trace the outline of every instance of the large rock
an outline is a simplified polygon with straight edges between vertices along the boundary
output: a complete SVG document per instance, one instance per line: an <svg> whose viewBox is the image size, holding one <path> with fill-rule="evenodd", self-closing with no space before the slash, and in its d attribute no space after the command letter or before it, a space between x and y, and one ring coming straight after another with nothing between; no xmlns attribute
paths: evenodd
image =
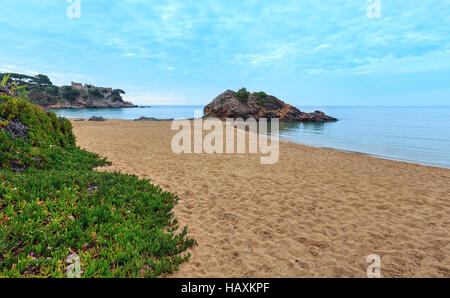
<svg viewBox="0 0 450 298"><path fill-rule="evenodd" d="M262 92L252 93L248 95L248 98L239 97L237 93L231 90L227 90L216 98L204 108L204 113L205 117L215 117L224 120L227 118L244 118L242 119L254 118L257 120L261 118L278 118L282 121L291 122L299 121L304 122L327 122L336 121L338 120L327 115L320 111L316 111L313 113L305 113L273 96L267 95Z"/></svg>

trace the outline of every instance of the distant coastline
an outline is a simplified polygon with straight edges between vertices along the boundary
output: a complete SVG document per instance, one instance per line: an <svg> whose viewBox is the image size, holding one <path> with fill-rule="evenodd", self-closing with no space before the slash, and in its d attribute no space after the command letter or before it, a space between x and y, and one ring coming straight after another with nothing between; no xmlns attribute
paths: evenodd
<svg viewBox="0 0 450 298"><path fill-rule="evenodd" d="M121 95L125 94L125 90L106 87L100 87L89 84L84 84L72 82L70 86L55 86L46 75L41 74L34 76L16 73L11 73L8 83L14 82L19 86L27 86L17 92L17 96L28 100L32 103L40 106L46 109L65 109L100 108L133 108L137 106L130 102L124 100ZM0 78L7 74L0 74Z"/></svg>

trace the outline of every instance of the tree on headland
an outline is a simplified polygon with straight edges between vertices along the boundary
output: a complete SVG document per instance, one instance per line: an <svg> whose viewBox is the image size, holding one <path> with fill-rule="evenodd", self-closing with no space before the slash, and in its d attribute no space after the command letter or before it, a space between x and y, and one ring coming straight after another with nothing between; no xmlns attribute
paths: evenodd
<svg viewBox="0 0 450 298"><path fill-rule="evenodd" d="M121 94L126 94L124 93L126 92L121 89L114 89L111 93L112 101L115 102L119 101L123 101L122 96L121 98Z"/></svg>
<svg viewBox="0 0 450 298"><path fill-rule="evenodd" d="M19 86L27 85L30 88L46 88L44 87L49 86L53 85L51 81L46 75L40 74L33 76L23 74L15 73L9 73L1 74L0 72L0 77L4 77L9 74L8 82L6 83L10 83L14 82Z"/></svg>
<svg viewBox="0 0 450 298"><path fill-rule="evenodd" d="M49 78L45 75L41 74L39 74L35 76L34 79L35 82L42 87L48 86L52 85L52 83Z"/></svg>
<svg viewBox="0 0 450 298"><path fill-rule="evenodd" d="M5 85L0 93L10 95L12 94L4 88L8 86L14 86L24 88L13 95L26 99L31 103L39 105L46 108L53 106L60 107L65 107L96 106L101 105L115 107L130 107L135 106L131 103L124 101L121 95L126 93L121 89L117 89L98 87L88 84L84 85L71 82L72 85L59 87L53 84L48 76L40 74L34 76L23 74L14 73L8 74L4 74L0 73L0 81L5 77Z"/></svg>

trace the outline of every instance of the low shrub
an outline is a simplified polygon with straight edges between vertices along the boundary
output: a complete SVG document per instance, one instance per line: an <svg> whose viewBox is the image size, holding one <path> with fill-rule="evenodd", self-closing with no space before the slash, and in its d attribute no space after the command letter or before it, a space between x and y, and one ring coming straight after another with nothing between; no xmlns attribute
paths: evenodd
<svg viewBox="0 0 450 298"><path fill-rule="evenodd" d="M179 268L180 264L188 260L190 255L183 252L196 243L188 237L186 228L180 231L172 211L178 198L145 180L133 175L92 171L96 167L110 164L106 159L77 147L70 122L21 99L0 95L0 165L0 277L66 277L67 256L75 253L79 255L83 272L82 277L154 277L171 273ZM27 127L27 138L13 138L5 128L11 120L20 121Z"/></svg>
<svg viewBox="0 0 450 298"><path fill-rule="evenodd" d="M248 101L250 95L250 91L249 93L246 88L242 88L236 93L236 97L239 101L246 102Z"/></svg>
<svg viewBox="0 0 450 298"><path fill-rule="evenodd" d="M8 120L11 119L18 119L29 128L29 138L32 145L46 146L51 145L55 145L63 147L75 145L75 137L72 132L72 125L67 119L59 117L53 112L48 112L41 108L30 103L24 99L5 96L0 96L0 117Z"/></svg>
<svg viewBox="0 0 450 298"><path fill-rule="evenodd" d="M104 96L100 90L98 89L88 89L88 94L91 96L99 98L103 98Z"/></svg>
<svg viewBox="0 0 450 298"><path fill-rule="evenodd" d="M177 223L171 210L178 200L174 195L163 191L149 182L130 175L89 171L28 171L19 175L11 173L0 173L0 230L0 277L66 277L66 258L73 253L80 255L83 277L154 277L176 271L180 264L189 258L189 254L179 255L193 245L194 241L186 237L186 228L180 233L176 235Z"/></svg>
<svg viewBox="0 0 450 298"><path fill-rule="evenodd" d="M70 86L64 86L60 89L62 89L62 94L63 98L68 99L66 100L72 101L79 97L81 94L82 93L78 90Z"/></svg>
<svg viewBox="0 0 450 298"><path fill-rule="evenodd" d="M256 99L255 100L258 105L265 106L267 105L268 96L265 92L261 91L259 92L255 92L254 95Z"/></svg>

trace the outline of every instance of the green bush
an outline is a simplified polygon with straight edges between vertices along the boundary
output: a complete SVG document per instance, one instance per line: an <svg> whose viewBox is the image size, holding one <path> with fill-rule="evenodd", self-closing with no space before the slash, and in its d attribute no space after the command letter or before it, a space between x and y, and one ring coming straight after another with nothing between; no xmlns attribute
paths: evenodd
<svg viewBox="0 0 450 298"><path fill-rule="evenodd" d="M104 97L102 93L101 93L99 89L88 89L88 94L91 96L99 98L103 98Z"/></svg>
<svg viewBox="0 0 450 298"><path fill-rule="evenodd" d="M62 94L63 98L64 98L68 100L72 101L79 97L81 93L80 91L70 86L63 86L62 89Z"/></svg>
<svg viewBox="0 0 450 298"><path fill-rule="evenodd" d="M125 92L123 90L119 89L114 89L111 93L112 101L115 102L119 101L119 102L123 101L121 94L125 94Z"/></svg>
<svg viewBox="0 0 450 298"><path fill-rule="evenodd" d="M267 104L268 96L265 92L261 91L260 92L256 92L254 93L256 100L255 100L258 105L266 106Z"/></svg>
<svg viewBox="0 0 450 298"><path fill-rule="evenodd" d="M250 91L249 93L246 88L242 88L236 93L236 97L239 101L246 102L248 101L250 95Z"/></svg>
<svg viewBox="0 0 450 298"><path fill-rule="evenodd" d="M18 119L29 128L28 134L32 145L53 145L65 147L66 146L75 146L75 137L72 132L72 124L66 119L58 117L54 112L48 112L41 108L30 103L23 99L4 96L0 96L0 117L8 120L11 119Z"/></svg>
<svg viewBox="0 0 450 298"><path fill-rule="evenodd" d="M88 170L98 166L107 165L106 159L102 159L96 154L85 151L75 146L75 137L72 131L72 125L67 119L58 117L54 112L48 112L41 108L30 103L23 99L4 96L0 96L0 117L6 121L0 121L0 169L6 169L21 170L30 168L41 169L65 169ZM4 129L12 119L19 119L24 125L28 127L27 140L19 139L14 140Z"/></svg>
<svg viewBox="0 0 450 298"><path fill-rule="evenodd" d="M56 96L60 95L59 94L59 87L51 85L52 86L49 86L45 87L44 91L51 95Z"/></svg>
<svg viewBox="0 0 450 298"><path fill-rule="evenodd" d="M261 91L260 92L256 92L254 93L257 99L261 100L265 100L269 97L268 96L265 92Z"/></svg>
<svg viewBox="0 0 450 298"><path fill-rule="evenodd" d="M5 121L0 120L0 277L66 277L67 256L76 253L81 257L82 277L154 277L171 273L191 256L184 252L196 242L187 236L186 228L178 232L177 221L171 211L179 198L151 184L149 180L140 179L136 176L117 173L95 172L93 168L110 164L106 159L77 147L70 122L29 103L22 99L0 96L0 115ZM14 138L3 129L12 119L18 119L29 128L27 140Z"/></svg>

